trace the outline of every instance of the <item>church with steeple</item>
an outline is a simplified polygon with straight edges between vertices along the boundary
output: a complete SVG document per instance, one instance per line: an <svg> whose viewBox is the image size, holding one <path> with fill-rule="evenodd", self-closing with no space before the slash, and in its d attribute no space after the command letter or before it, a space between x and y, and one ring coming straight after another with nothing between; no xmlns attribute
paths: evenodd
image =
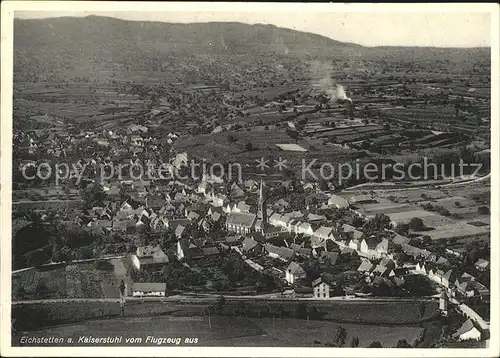
<svg viewBox="0 0 500 358"><path fill-rule="evenodd" d="M265 182L261 179L259 191L259 195L257 213L257 218L255 224L255 231L261 234L267 238L271 237L278 236L282 230L269 224L268 219L270 212L267 207L267 201L268 199L266 191L266 187Z"/></svg>

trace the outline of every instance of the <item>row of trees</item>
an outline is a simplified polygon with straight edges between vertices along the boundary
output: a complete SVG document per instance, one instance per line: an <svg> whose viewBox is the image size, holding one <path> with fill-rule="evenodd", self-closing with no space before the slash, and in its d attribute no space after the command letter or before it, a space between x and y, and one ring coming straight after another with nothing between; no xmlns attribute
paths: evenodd
<svg viewBox="0 0 500 358"><path fill-rule="evenodd" d="M360 339L356 336L352 336L347 343L347 335L348 337L347 331L344 327L339 325L335 330L333 334L333 338L332 343L328 343L325 345L336 347L349 347L354 348L359 347ZM404 339L399 339L395 347L396 348L412 348L413 346ZM380 341L375 340L371 342L368 346L368 348L381 348L383 347Z"/></svg>

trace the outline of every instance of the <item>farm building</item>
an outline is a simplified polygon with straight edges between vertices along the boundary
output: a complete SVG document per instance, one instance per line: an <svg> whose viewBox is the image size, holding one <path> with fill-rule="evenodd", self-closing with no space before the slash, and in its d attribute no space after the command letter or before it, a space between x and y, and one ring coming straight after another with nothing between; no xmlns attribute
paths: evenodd
<svg viewBox="0 0 500 358"><path fill-rule="evenodd" d="M478 270L483 271L489 269L490 265L490 262L488 260L480 259L474 264Z"/></svg>
<svg viewBox="0 0 500 358"><path fill-rule="evenodd" d="M182 239L177 242L177 256L179 260L184 259L196 259L204 256L204 252L199 246L187 239Z"/></svg>
<svg viewBox="0 0 500 358"><path fill-rule="evenodd" d="M350 204L355 205L375 203L377 203L377 201L375 199L368 195L357 195L353 196L348 199Z"/></svg>
<svg viewBox="0 0 500 358"><path fill-rule="evenodd" d="M363 260L357 270L362 273L369 274L374 269L374 265L369 261L367 260Z"/></svg>
<svg viewBox="0 0 500 358"><path fill-rule="evenodd" d="M296 282L306 277L306 273L301 266L297 263L293 261L289 264L289 265L286 270L286 280L289 284L293 285Z"/></svg>
<svg viewBox="0 0 500 358"><path fill-rule="evenodd" d="M255 251L253 250L257 251L262 249L262 245L252 237L247 237L243 240L242 245L242 249L244 252Z"/></svg>
<svg viewBox="0 0 500 358"><path fill-rule="evenodd" d="M132 295L135 297L142 297L146 296L159 297L164 297L166 294L166 283L132 283Z"/></svg>
<svg viewBox="0 0 500 358"><path fill-rule="evenodd" d="M333 207L335 207L339 209L346 208L350 207L349 206L348 202L343 198L332 194L328 200L328 206Z"/></svg>
<svg viewBox="0 0 500 358"><path fill-rule="evenodd" d="M323 281L325 280L321 277L312 282L313 290L313 296L316 298L329 298L330 296L330 286L327 282Z"/></svg>
<svg viewBox="0 0 500 358"><path fill-rule="evenodd" d="M321 277L318 278L312 282L313 294L313 298L329 298L335 295L343 294L343 291L338 289L338 287L333 284L327 277Z"/></svg>
<svg viewBox="0 0 500 358"><path fill-rule="evenodd" d="M141 246L137 248L136 255L132 255L132 261L135 267L139 270L142 268L146 267L161 266L169 262L169 258L162 250L159 246Z"/></svg>
<svg viewBox="0 0 500 358"><path fill-rule="evenodd" d="M285 261L290 259L293 257L294 251L291 249L284 247L275 246L270 244L265 244L265 248L268 253L268 257L269 256L273 258L278 258Z"/></svg>
<svg viewBox="0 0 500 358"><path fill-rule="evenodd" d="M307 152L307 150L299 145L297 144L293 144L293 143L291 144L276 144L279 148L285 151L290 151L303 152Z"/></svg>

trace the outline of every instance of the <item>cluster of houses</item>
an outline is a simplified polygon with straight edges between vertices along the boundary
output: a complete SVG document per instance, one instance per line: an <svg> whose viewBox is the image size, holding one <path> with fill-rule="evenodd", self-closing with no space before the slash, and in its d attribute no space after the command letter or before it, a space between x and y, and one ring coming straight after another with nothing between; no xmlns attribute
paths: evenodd
<svg viewBox="0 0 500 358"><path fill-rule="evenodd" d="M456 276L451 269L447 270L446 272L428 263L417 263L415 270L415 272L428 277L431 280L443 287L446 288L452 297L459 297L470 298L475 297L485 301L489 301L490 295L490 291L481 283L477 281L475 277L470 274L465 272L460 276ZM486 259L479 263L481 265Z"/></svg>
<svg viewBox="0 0 500 358"><path fill-rule="evenodd" d="M103 206L97 206L87 210L74 210L77 214L72 224L83 227L97 235L108 233L118 233L124 235L133 235L146 227L152 234L171 230L177 239L177 260L188 260L217 256L222 249L236 248L243 256L264 255L289 264L284 270L278 270L289 285L300 287L306 275L300 263L306 259L314 257L333 266L342 255L352 255L363 258L356 271L371 285L384 285L401 286L409 269L407 264L398 262L393 255L396 246L419 262L414 271L427 277L432 281L448 289L453 297L477 297L483 300L489 299L489 290L472 276L466 273L456 278L451 270L444 271L439 268L450 264L446 258L410 244L410 239L401 235L382 237L378 235L367 235L357 228L348 224L332 223L319 211L293 208L283 197L268 207L263 184L250 179L240 183L226 184L220 177L204 175L200 182L187 184L176 179L166 182L125 177L119 179L114 178L101 184L107 196ZM154 151L158 149L154 138L148 135L148 127L134 124L123 134L104 132L100 135L84 133L82 138L70 135L62 137L54 134L48 140L52 147L58 147L61 141L70 141L62 147L72 150L82 140L95 143L99 155L88 160L80 159L80 165L96 166L118 159L121 164L132 165L139 159L121 159L132 153L136 158L146 149ZM159 246L144 246L141 241L136 239L137 250L131 257L136 270L153 267L160 268L172 260ZM343 209L352 208L358 215L363 216L355 207L375 202L369 195L356 195L347 200L337 195L327 195L320 209L333 208ZM328 298L343 292L337 282L332 281L328 276L322 275L309 286L315 298ZM167 171L178 170L189 162L187 153L177 153L166 163L161 163L154 159L148 159L148 164L157 165L164 164ZM225 229L229 234L219 238L203 239L194 238L190 233L192 226L208 234L216 227ZM161 295L165 290L160 287L136 283L132 290L134 296L149 295ZM300 235L308 239L301 244L285 241L285 246L276 246L267 241L278 236L290 237ZM35 137L29 134L25 139L31 151L36 151L39 146ZM490 262L479 260L476 264L477 270L487 270ZM169 133L166 144L171 145L179 136L174 133ZM302 183L306 191L315 191L315 186L310 183ZM263 267L247 258L247 263L257 270ZM119 203L123 192L127 193L130 199ZM255 205L249 198L258 194L258 200ZM53 150L50 155L67 155ZM129 150L122 150L124 143Z"/></svg>

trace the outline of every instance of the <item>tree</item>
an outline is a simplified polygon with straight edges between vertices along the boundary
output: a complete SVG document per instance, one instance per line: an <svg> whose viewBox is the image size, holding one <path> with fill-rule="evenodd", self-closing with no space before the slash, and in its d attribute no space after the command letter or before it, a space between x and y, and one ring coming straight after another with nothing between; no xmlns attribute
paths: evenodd
<svg viewBox="0 0 500 358"><path fill-rule="evenodd" d="M307 315L307 307L305 303L302 302L298 304L296 310L296 317L299 318L305 318Z"/></svg>
<svg viewBox="0 0 500 358"><path fill-rule="evenodd" d="M418 311L420 319L421 318L423 318L425 313L426 307L426 306L424 302L420 302L418 306Z"/></svg>
<svg viewBox="0 0 500 358"><path fill-rule="evenodd" d="M378 341L372 341L374 342L370 343L369 348L382 348L382 344Z"/></svg>
<svg viewBox="0 0 500 358"><path fill-rule="evenodd" d="M360 217L356 215L352 217L350 222L352 226L356 227L360 227L364 224L364 220Z"/></svg>
<svg viewBox="0 0 500 358"><path fill-rule="evenodd" d="M216 306L216 312L219 314L221 314L226 303L226 300L224 296L222 295L218 298Z"/></svg>
<svg viewBox="0 0 500 358"><path fill-rule="evenodd" d="M247 142L245 145L245 149L248 151L250 151L254 149L254 148L251 142Z"/></svg>
<svg viewBox="0 0 500 358"><path fill-rule="evenodd" d="M344 327L340 326L338 326L335 331L334 334L334 344L339 347L340 347L344 346L346 341L347 335L347 331Z"/></svg>
<svg viewBox="0 0 500 358"><path fill-rule="evenodd" d="M438 213L443 216L450 216L451 214L448 209L441 207L440 206L437 210Z"/></svg>
<svg viewBox="0 0 500 358"><path fill-rule="evenodd" d="M490 213L490 209L488 207L484 206L479 206L477 210L479 214L484 215L489 215Z"/></svg>
<svg viewBox="0 0 500 358"><path fill-rule="evenodd" d="M36 294L39 296L43 295L48 289L47 285L42 281L36 285L35 290Z"/></svg>
<svg viewBox="0 0 500 358"><path fill-rule="evenodd" d="M412 348L412 346L404 339L399 339L397 343L396 348Z"/></svg>
<svg viewBox="0 0 500 358"><path fill-rule="evenodd" d="M112 271L114 267L109 261L105 260L97 260L95 261L94 262L92 266L97 270L102 271L112 272L110 271Z"/></svg>
<svg viewBox="0 0 500 358"><path fill-rule="evenodd" d="M425 245L430 245L432 242L432 238L428 235L424 235L422 238L422 243Z"/></svg>
<svg viewBox="0 0 500 358"><path fill-rule="evenodd" d="M83 190L82 197L86 205L86 207L91 208L98 205L102 204L106 197L107 196L102 187L99 183L94 183L90 185L89 185Z"/></svg>
<svg viewBox="0 0 500 358"><path fill-rule="evenodd" d="M93 254L91 249L87 247L80 247L77 251L77 259L79 260L88 259L92 258Z"/></svg>
<svg viewBox="0 0 500 358"><path fill-rule="evenodd" d="M364 228L368 231L379 231L381 230L390 228L391 224L391 220L390 219L387 215L381 213L377 213L374 218L371 219L366 223Z"/></svg>
<svg viewBox="0 0 500 358"><path fill-rule="evenodd" d="M404 236L408 235L409 231L409 225L407 224L402 224L398 225L395 231L399 234L403 236Z"/></svg>
<svg viewBox="0 0 500 358"><path fill-rule="evenodd" d="M39 267L48 261L48 258L43 249L39 249L28 252L25 256L26 258L26 262L29 266L38 267Z"/></svg>
<svg viewBox="0 0 500 358"><path fill-rule="evenodd" d="M24 286L20 285L22 286L19 286L17 290L17 294L20 299L23 299L26 293L25 288L24 290Z"/></svg>
<svg viewBox="0 0 500 358"><path fill-rule="evenodd" d="M237 141L237 140L234 136L230 134L230 136L229 134L226 138L229 143L232 143Z"/></svg>
<svg viewBox="0 0 500 358"><path fill-rule="evenodd" d="M359 338L355 336L353 336L350 341L350 347L359 347Z"/></svg>
<svg viewBox="0 0 500 358"><path fill-rule="evenodd" d="M425 228L425 226L422 219L417 217L413 217L410 221L408 225L411 230L415 231L419 231Z"/></svg>
<svg viewBox="0 0 500 358"><path fill-rule="evenodd" d="M124 281L125 280L121 280L119 288L120 288L120 292L123 297L125 293L125 289L126 287Z"/></svg>

